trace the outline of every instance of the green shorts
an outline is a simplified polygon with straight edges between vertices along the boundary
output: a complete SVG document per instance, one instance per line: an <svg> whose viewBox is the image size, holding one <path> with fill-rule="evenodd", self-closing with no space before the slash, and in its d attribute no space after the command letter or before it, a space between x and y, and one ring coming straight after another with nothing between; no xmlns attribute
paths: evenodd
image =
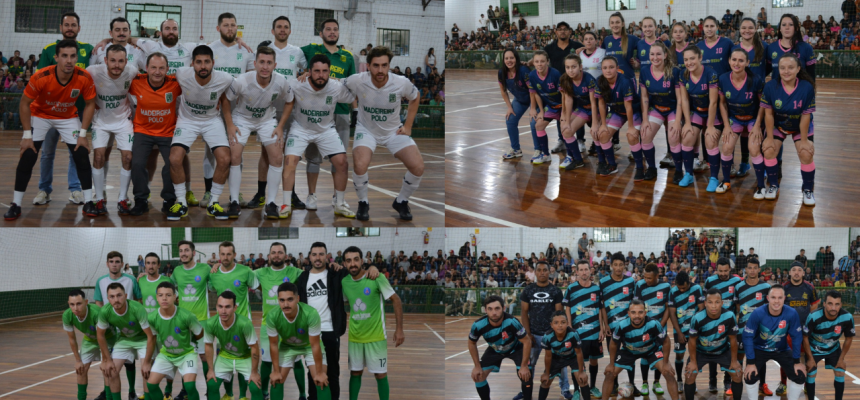
<svg viewBox="0 0 860 400"><path fill-rule="evenodd" d="M250 379L252 368L252 358L238 359L234 359L218 356L215 361L215 371L216 377L227 381L231 381L234 373L241 374L246 380Z"/></svg>
<svg viewBox="0 0 860 400"><path fill-rule="evenodd" d="M376 342L364 343L349 342L348 349L348 362L350 371L361 371L365 369L372 373L387 373L387 340L381 340Z"/></svg>
<svg viewBox="0 0 860 400"><path fill-rule="evenodd" d="M279 347L279 365L283 368L292 368L296 360L297 360L303 357L307 366L315 365L315 360L314 362L312 347L308 346L303 348L285 347ZM324 365L327 365L325 357L325 350L321 345L320 347L322 354L322 361Z"/></svg>
<svg viewBox="0 0 860 400"><path fill-rule="evenodd" d="M183 376L197 373L197 367L199 358L197 354L192 351L184 355L175 357L168 357L161 353L157 355L151 369L151 372L162 374L166 376L173 377L178 369L179 373Z"/></svg>
<svg viewBox="0 0 860 400"><path fill-rule="evenodd" d="M117 359L122 359L133 362L138 359L144 359L147 348L147 341L145 340L140 341L118 340L113 347L112 358Z"/></svg>
<svg viewBox="0 0 860 400"><path fill-rule="evenodd" d="M94 361L101 361L101 351L98 343L87 340L82 340L81 345L79 351L81 359L83 364L89 364Z"/></svg>

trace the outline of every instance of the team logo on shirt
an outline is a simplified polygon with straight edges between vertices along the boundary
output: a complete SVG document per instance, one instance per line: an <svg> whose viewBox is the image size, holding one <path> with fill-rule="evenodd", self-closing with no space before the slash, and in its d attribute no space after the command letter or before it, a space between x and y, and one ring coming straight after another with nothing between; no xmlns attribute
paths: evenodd
<svg viewBox="0 0 860 400"><path fill-rule="evenodd" d="M717 332L721 334L725 332L725 327L724 325L720 325L719 324Z"/></svg>
<svg viewBox="0 0 860 400"><path fill-rule="evenodd" d="M735 290L736 289L732 286L729 286L728 291L731 294L733 294Z"/></svg>
<svg viewBox="0 0 860 400"><path fill-rule="evenodd" d="M216 100L217 98L217 93L216 91L212 91L211 93L210 91L210 100Z"/></svg>
<svg viewBox="0 0 860 400"><path fill-rule="evenodd" d="M624 287L623 290L623 294L625 294L625 295L629 294L629 289L626 287Z"/></svg>
<svg viewBox="0 0 860 400"><path fill-rule="evenodd" d="M501 337L502 335L502 339L506 339L505 340L509 338L509 337L508 333L503 331Z"/></svg>
<svg viewBox="0 0 860 400"><path fill-rule="evenodd" d="M183 57L184 55L184 51L183 49L179 49L178 51L178 55L179 57Z"/></svg>
<svg viewBox="0 0 860 400"><path fill-rule="evenodd" d="M645 51L644 49L640 51L640 56L645 56Z"/></svg>
<svg viewBox="0 0 860 400"><path fill-rule="evenodd" d="M276 93L272 95L271 101L275 101L275 100L278 96L278 94Z"/></svg>
<svg viewBox="0 0 860 400"><path fill-rule="evenodd" d="M727 91L725 94L725 97L728 99L730 99L731 95L731 92Z"/></svg>
<svg viewBox="0 0 860 400"><path fill-rule="evenodd" d="M646 80L645 85L647 86L645 87L650 87L650 80Z"/></svg>
<svg viewBox="0 0 860 400"><path fill-rule="evenodd" d="M657 292L656 297L657 299L662 300L663 298L663 293L661 292Z"/></svg>
<svg viewBox="0 0 860 400"><path fill-rule="evenodd" d="M371 291L369 287L365 287L363 291L364 294L366 295L370 295Z"/></svg>
<svg viewBox="0 0 860 400"><path fill-rule="evenodd" d="M693 303L695 302L695 297L694 295L690 295L688 298L688 303L692 304Z"/></svg>
<svg viewBox="0 0 860 400"><path fill-rule="evenodd" d="M174 331L178 334L182 333L181 332L181 329L179 327L175 327Z"/></svg>
<svg viewBox="0 0 860 400"><path fill-rule="evenodd" d="M777 52L774 51L772 54L772 59L777 59L777 55L778 56Z"/></svg>
<svg viewBox="0 0 860 400"><path fill-rule="evenodd" d="M689 83L685 83L685 89L688 90L689 90Z"/></svg>
<svg viewBox="0 0 860 400"><path fill-rule="evenodd" d="M345 55L341 55L340 60L341 58L341 62L346 62L346 57Z"/></svg>
<svg viewBox="0 0 860 400"><path fill-rule="evenodd" d="M841 326L838 326L838 325L834 327L834 333L839 334L843 331L842 330Z"/></svg>
<svg viewBox="0 0 860 400"><path fill-rule="evenodd" d="M540 84L538 84L540 83L536 84L537 89L540 90L542 89Z"/></svg>
<svg viewBox="0 0 860 400"><path fill-rule="evenodd" d="M782 105L782 101L778 99L774 102L774 104L775 108L780 109Z"/></svg>
<svg viewBox="0 0 860 400"><path fill-rule="evenodd" d="M294 55L290 55L290 62L294 62L295 61L295 57Z"/></svg>
<svg viewBox="0 0 860 400"><path fill-rule="evenodd" d="M86 57L86 50L82 48L79 52L82 57Z"/></svg>
<svg viewBox="0 0 860 400"><path fill-rule="evenodd" d="M392 103L396 102L396 95L395 93L391 93L389 96L389 102Z"/></svg>
<svg viewBox="0 0 860 400"><path fill-rule="evenodd" d="M283 282L290 282L290 281L289 277L284 277Z"/></svg>
<svg viewBox="0 0 860 400"><path fill-rule="evenodd" d="M126 90L129 89L130 85L130 81L125 81L124 85L124 89Z"/></svg>
<svg viewBox="0 0 860 400"><path fill-rule="evenodd" d="M239 287L241 285L241 281L240 280L236 280L233 282L234 286Z"/></svg>
<svg viewBox="0 0 860 400"><path fill-rule="evenodd" d="M326 99L326 105L331 105L332 103L332 96L327 96Z"/></svg>
<svg viewBox="0 0 860 400"><path fill-rule="evenodd" d="M593 292L590 296L590 300L592 301L596 301L596 294L594 293Z"/></svg>
<svg viewBox="0 0 860 400"><path fill-rule="evenodd" d="M76 98L78 97L80 92L79 89L73 89L71 92L70 97L72 98Z"/></svg>
<svg viewBox="0 0 860 400"><path fill-rule="evenodd" d="M297 331L297 333L302 334L306 333L304 332L306 331L302 328L298 328Z"/></svg>
<svg viewBox="0 0 860 400"><path fill-rule="evenodd" d="M762 293L756 293L756 300L758 301L762 300Z"/></svg>
<svg viewBox="0 0 860 400"><path fill-rule="evenodd" d="M785 328L786 326L786 322L785 320L781 320L778 325L778 328L781 329Z"/></svg>
<svg viewBox="0 0 860 400"><path fill-rule="evenodd" d="M610 41L607 45L607 48L612 48L613 43L611 42Z"/></svg>
<svg viewBox="0 0 860 400"><path fill-rule="evenodd" d="M237 53L237 60L240 61L242 60L242 53Z"/></svg>
<svg viewBox="0 0 860 400"><path fill-rule="evenodd" d="M173 93L171 92L165 94L165 99L166 103L171 103L173 99Z"/></svg>
<svg viewBox="0 0 860 400"><path fill-rule="evenodd" d="M642 338L643 342L647 342L650 338L650 335L647 333L642 336Z"/></svg>
<svg viewBox="0 0 860 400"><path fill-rule="evenodd" d="M564 345L565 348L568 349L572 347L571 343L569 342L565 342Z"/></svg>

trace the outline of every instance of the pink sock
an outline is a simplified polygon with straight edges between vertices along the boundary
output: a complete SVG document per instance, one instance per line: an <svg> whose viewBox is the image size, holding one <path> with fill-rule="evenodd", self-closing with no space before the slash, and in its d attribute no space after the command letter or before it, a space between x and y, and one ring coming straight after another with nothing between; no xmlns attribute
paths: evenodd
<svg viewBox="0 0 860 400"><path fill-rule="evenodd" d="M643 150L649 150L654 148L654 147L653 143L642 143L641 146Z"/></svg>
<svg viewBox="0 0 860 400"><path fill-rule="evenodd" d="M607 150L613 147L613 145L611 141L606 143L601 143L600 145L602 149Z"/></svg>
<svg viewBox="0 0 860 400"><path fill-rule="evenodd" d="M631 145L631 150L632 152L636 152L642 150L642 146L643 147L640 143L638 143L634 145Z"/></svg>
<svg viewBox="0 0 860 400"><path fill-rule="evenodd" d="M681 144L676 144L678 145L671 146L671 152L675 153L679 153L682 151L682 147Z"/></svg>
<svg viewBox="0 0 860 400"><path fill-rule="evenodd" d="M724 161L729 161L733 160L733 154L725 155L726 154L721 154L721 160Z"/></svg>
<svg viewBox="0 0 860 400"><path fill-rule="evenodd" d="M544 130L539 130L541 131L537 131L536 133L538 137L542 137L546 136L546 131Z"/></svg>
<svg viewBox="0 0 860 400"><path fill-rule="evenodd" d="M802 164L801 162L801 171L806 172L810 172L815 171L815 163L813 162L809 164Z"/></svg>
<svg viewBox="0 0 860 400"><path fill-rule="evenodd" d="M576 137L574 136L572 136L568 138L564 138L564 141L569 144L572 143L574 143L576 141Z"/></svg>
<svg viewBox="0 0 860 400"><path fill-rule="evenodd" d="M693 146L689 146L681 145L682 152L683 151L691 151L695 148Z"/></svg>
<svg viewBox="0 0 860 400"><path fill-rule="evenodd" d="M760 153L759 155L752 157L751 160L753 164L762 164L764 161L764 159L762 155Z"/></svg>
<svg viewBox="0 0 860 400"><path fill-rule="evenodd" d="M764 164L769 167L772 167L777 165L778 163L777 159L769 159L765 158L764 160Z"/></svg>
<svg viewBox="0 0 860 400"><path fill-rule="evenodd" d="M714 148L712 149L707 149L707 153L712 156L715 155L719 154L719 148Z"/></svg>

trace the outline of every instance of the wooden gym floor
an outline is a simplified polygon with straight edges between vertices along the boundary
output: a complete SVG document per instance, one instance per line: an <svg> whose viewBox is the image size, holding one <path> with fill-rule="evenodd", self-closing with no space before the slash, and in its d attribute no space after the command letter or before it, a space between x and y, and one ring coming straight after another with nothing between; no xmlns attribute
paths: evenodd
<svg viewBox="0 0 860 400"><path fill-rule="evenodd" d="M596 157L586 157L586 168L569 171L559 170L560 154L553 154L551 165L532 166L529 161L534 149L531 138L527 113L519 122L520 142L524 156L516 161L503 161L501 155L511 147L504 121L506 108L500 95L495 70L483 71L450 70L448 78L454 89L447 94L446 113L446 226L528 226L547 227L570 226L714 226L729 223L733 226L851 226L860 223L860 214L844 212L856 207L856 200L860 195L857 174L860 169L860 161L856 149L860 148L860 120L856 111L860 103L860 81L823 79L817 81L817 110L814 114L816 161L816 207L802 206L799 162L792 141L786 142L780 195L776 201L753 201L752 196L756 186L754 173L732 180L731 192L723 194L706 193L709 170L696 174L696 183L686 189L671 183L673 170L660 169L657 181L633 182L635 163L628 161L629 147L622 133L622 149L616 153L620 171L611 177L596 177ZM658 162L666 152L665 129L661 128L654 141ZM551 147L555 145L558 129L553 123L547 130ZM735 165L740 163L740 150L736 148ZM590 133L586 130L586 140L591 145Z"/></svg>
<svg viewBox="0 0 860 400"><path fill-rule="evenodd" d="M58 227L166 227L170 226L219 227L309 227L328 226L351 227L411 227L444 226L444 159L442 139L415 139L425 161L425 171L420 186L409 201L413 217L413 221L401 221L391 204L400 190L405 169L401 162L383 147L377 148L369 170L370 186L368 197L370 205L370 220L364 222L334 215L330 201L334 191L330 172L331 164L324 160L317 185L318 211L295 210L288 220L267 220L262 218L262 209L242 209L242 214L235 220L219 221L207 216L204 208L191 207L188 218L176 222L168 221L161 212L162 200L159 195L162 187L160 173L163 163L159 158L155 179L152 183L151 209L148 214L137 217L117 215L116 209L121 167L119 150L115 149L111 152L109 174L106 179L108 215L95 218L84 217L81 212L82 207L68 202L69 193L67 184L68 152L63 144L58 145L55 159L52 201L45 206L36 206L31 203L38 192L40 168L37 162L24 199L22 215L18 220L10 222L3 221L4 226L31 227L47 226ZM0 186L9 190L3 193L0 210L5 213L11 198L19 155L21 130L0 131L0 169L8 172L0 175ZM246 147L241 192L245 201L251 200L257 190L257 162L261 149L256 143ZM196 140L190 155L193 191L198 200L202 199L204 192L202 169L204 149L202 140ZM296 173L296 190L303 202L308 194L305 166L303 162ZM346 190L346 199L353 211L357 211L358 202L352 182L352 156L348 151L350 170ZM229 198L229 186L225 184L225 190L221 197L221 204L226 205ZM133 197L133 184L130 184L128 196ZM280 188L277 197L280 205Z"/></svg>
<svg viewBox="0 0 860 400"><path fill-rule="evenodd" d="M479 399L471 374L474 365L469 354L467 344L468 336L472 323L479 317L446 317L445 373L446 385L445 399L450 400L470 400ZM500 372L491 374L488 379L491 390L491 396L495 399L508 399L520 392L520 383L517 377L515 365L509 360L504 360ZM860 360L846 356L847 372L853 375L846 375L844 399L855 399L860 397L860 380L852 373L860 373ZM825 370L820 362L816 382L816 400L835 400L832 370ZM725 396L722 387L723 374L719 373L717 379L720 390L716 395L708 392L708 373L704 372L697 376L696 382L697 390L695 400L724 400ZM779 369L777 363L772 362L768 364L766 381L771 391L775 391L779 383ZM604 347L605 357L599 360L599 373L596 383L601 388L604 380L603 373L608 363L608 350ZM540 376L544 371L544 357L542 353L537 364L534 395L537 400ZM552 384L548 400L563 399L559 390L557 377ZM635 380L637 388L642 385L642 375L637 361ZM486 341L482 338L478 342L479 357L486 348ZM658 396L651 393L650 399L670 399L667 391L664 395ZM780 400L779 396L758 396L762 400ZM628 382L627 373L623 371L618 382ZM649 383L654 381L653 371L649 371ZM661 383L666 391L665 377L661 377ZM675 358L674 354L669 358L673 368ZM637 400L647 399L650 397L636 397ZM801 399L806 400L806 396L802 394ZM858 352L852 348L851 353Z"/></svg>
<svg viewBox="0 0 860 400"><path fill-rule="evenodd" d="M50 316L23 318L18 321L9 320L0 322L0 354L4 354L0 362L0 398L12 400L35 399L74 399L76 391L75 359L71 355L66 333L62 328L61 314L55 314ZM445 376L438 371L438 366L443 364L444 332L443 316L435 314L404 314L404 332L406 339L403 345L395 349L392 343L395 322L393 314L387 316L386 325L389 329L389 370L390 398L395 399L419 398L430 400L444 400ZM349 373L347 361L348 333L342 337L341 348L340 373L341 399L348 399ZM104 382L99 366L93 361L88 374L87 399L94 399L103 389ZM377 399L376 383L372 374L365 372L362 378L362 388L359 398L364 400ZM285 399L297 399L299 395L292 371L285 384ZM197 386L202 399L206 391L202 369L198 369ZM137 366L136 393L143 395L143 379L140 375L140 362ZM121 373L123 398L127 397L128 385L124 371ZM254 312L252 318L259 331L261 313ZM238 383L234 383L234 398L239 399ZM173 395L177 394L181 388L179 384L174 384ZM83 336L76 331L79 343Z"/></svg>

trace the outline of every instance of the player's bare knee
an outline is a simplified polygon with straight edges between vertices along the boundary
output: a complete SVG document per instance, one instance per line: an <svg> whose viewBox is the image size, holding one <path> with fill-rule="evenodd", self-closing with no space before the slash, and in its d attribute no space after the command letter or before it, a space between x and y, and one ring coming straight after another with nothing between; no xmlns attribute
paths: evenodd
<svg viewBox="0 0 860 400"><path fill-rule="evenodd" d="M387 377L387 373L375 373L374 375L377 380L383 379Z"/></svg>

